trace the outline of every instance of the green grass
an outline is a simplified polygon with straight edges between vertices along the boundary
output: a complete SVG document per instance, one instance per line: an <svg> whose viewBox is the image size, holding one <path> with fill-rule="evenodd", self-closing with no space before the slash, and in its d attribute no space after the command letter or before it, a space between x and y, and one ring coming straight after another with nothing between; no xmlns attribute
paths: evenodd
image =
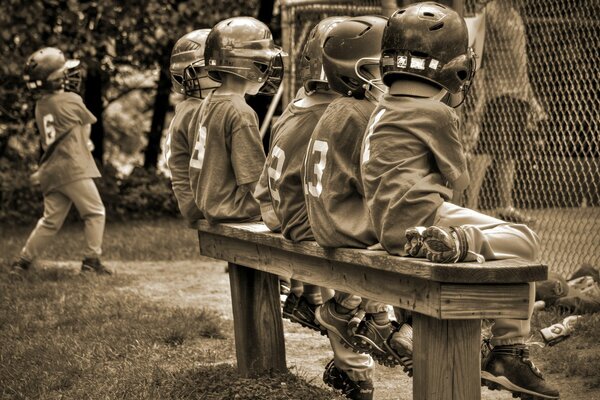
<svg viewBox="0 0 600 400"><path fill-rule="evenodd" d="M586 315L578 322L572 335L556 345L542 348L532 346L532 353L535 359L544 362L545 371L552 373L559 373L568 377L581 376L590 388L600 388L600 313L590 315ZM553 308L547 311L535 312L532 321L532 333L535 333L534 340L542 341L539 330L562 320L569 315Z"/></svg>
<svg viewBox="0 0 600 400"><path fill-rule="evenodd" d="M168 306L150 302L125 289L135 283L132 275L105 277L77 274L66 269L51 268L29 272L21 281L3 271L0 275L0 399L80 399L84 398L135 399L332 399L332 394L309 384L294 374L273 375L253 380L241 379L233 366L233 341L229 334L233 324L210 310Z"/></svg>
<svg viewBox="0 0 600 400"><path fill-rule="evenodd" d="M188 228L183 220L166 218L149 221L111 222L107 223L104 235L103 252L103 259L127 261L184 260L199 258L198 239L195 231ZM83 234L83 222L65 225L42 256L43 259L56 260L77 260L82 258L82 252L85 245ZM18 255L34 225L9 227L0 225L0 263L7 263Z"/></svg>

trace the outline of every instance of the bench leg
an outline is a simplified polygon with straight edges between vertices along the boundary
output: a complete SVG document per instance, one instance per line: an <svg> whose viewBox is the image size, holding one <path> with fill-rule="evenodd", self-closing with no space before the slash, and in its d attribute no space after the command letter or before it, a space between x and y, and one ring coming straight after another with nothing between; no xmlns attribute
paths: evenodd
<svg viewBox="0 0 600 400"><path fill-rule="evenodd" d="M234 321L235 340L238 370L242 377L250 377L271 372L286 372L286 360L279 292L279 281L278 276L235 264L229 263L228 267L229 271Z"/></svg>
<svg viewBox="0 0 600 400"><path fill-rule="evenodd" d="M481 320L441 320L420 314L413 313L414 351L413 357L414 369L413 400L481 400L480 377L480 360Z"/></svg>

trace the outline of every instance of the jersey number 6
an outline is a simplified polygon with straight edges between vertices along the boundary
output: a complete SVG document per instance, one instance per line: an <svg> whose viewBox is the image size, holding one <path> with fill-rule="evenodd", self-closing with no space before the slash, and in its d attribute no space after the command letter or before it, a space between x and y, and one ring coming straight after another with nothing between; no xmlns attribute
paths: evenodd
<svg viewBox="0 0 600 400"><path fill-rule="evenodd" d="M54 118L52 114L47 114L43 116L44 134L45 138L46 146L48 146L53 143L56 137L56 131L54 125Z"/></svg>

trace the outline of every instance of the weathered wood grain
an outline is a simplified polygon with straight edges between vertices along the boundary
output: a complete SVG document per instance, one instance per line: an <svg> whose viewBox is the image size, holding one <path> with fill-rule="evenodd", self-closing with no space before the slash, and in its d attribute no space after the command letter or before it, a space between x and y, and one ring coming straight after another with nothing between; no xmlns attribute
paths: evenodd
<svg viewBox="0 0 600 400"><path fill-rule="evenodd" d="M418 314L413 314L414 344L413 363L414 367L413 400L481 400L480 383L480 360L481 320L441 320Z"/></svg>
<svg viewBox="0 0 600 400"><path fill-rule="evenodd" d="M259 245L276 248L290 252L350 264L366 266L375 269L438 282L467 283L515 283L530 282L547 279L547 266L521 260L505 260L489 261L483 264L473 262L454 264L441 264L431 263L426 260L413 258L392 256L381 250L376 251L372 250L342 248L336 249L324 249L314 242L307 242L295 243L285 239L282 235L270 232L263 223L225 224L211 225L204 221L198 221L192 226L202 232L234 238Z"/></svg>
<svg viewBox="0 0 600 400"><path fill-rule="evenodd" d="M309 283L359 295L365 298L372 299L437 318L450 319L511 318L523 319L528 317L528 284L506 284L500 285L439 283L420 278L396 274L390 271L373 269L367 266L356 265L318 257L296 253L273 247L259 245L232 237L227 237L199 231L199 237L201 254L278 275L292 278Z"/></svg>
<svg viewBox="0 0 600 400"><path fill-rule="evenodd" d="M241 377L251 377L272 372L286 372L285 346L280 306L278 276L235 264L229 262L229 271L234 322L235 341L238 369Z"/></svg>

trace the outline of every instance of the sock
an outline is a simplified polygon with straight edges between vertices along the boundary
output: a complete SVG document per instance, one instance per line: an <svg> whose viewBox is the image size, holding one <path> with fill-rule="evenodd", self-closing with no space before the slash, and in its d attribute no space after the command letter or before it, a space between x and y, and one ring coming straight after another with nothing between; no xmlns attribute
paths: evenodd
<svg viewBox="0 0 600 400"><path fill-rule="evenodd" d="M340 314L348 314L354 310L352 309L350 309L343 306L337 303L335 303L335 311Z"/></svg>
<svg viewBox="0 0 600 400"><path fill-rule="evenodd" d="M384 312L379 312L371 314L374 321L377 325L385 325L389 323L389 316L387 312L383 311Z"/></svg>

